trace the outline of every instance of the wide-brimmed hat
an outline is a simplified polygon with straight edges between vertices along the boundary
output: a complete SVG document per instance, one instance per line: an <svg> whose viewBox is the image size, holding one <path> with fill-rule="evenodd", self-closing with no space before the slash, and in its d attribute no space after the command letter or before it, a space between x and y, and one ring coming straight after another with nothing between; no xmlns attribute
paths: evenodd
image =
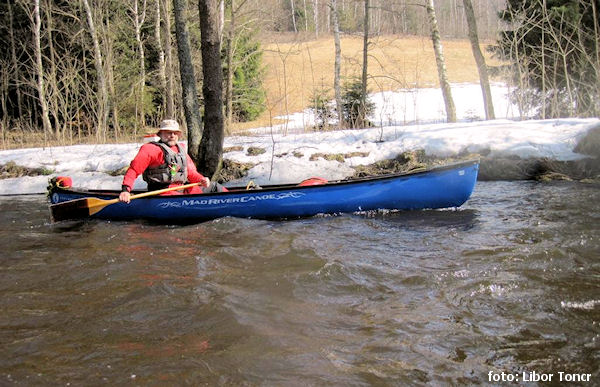
<svg viewBox="0 0 600 387"><path fill-rule="evenodd" d="M162 131L172 131L181 133L181 130L177 121L172 119L164 119L160 124L159 128L159 132Z"/></svg>

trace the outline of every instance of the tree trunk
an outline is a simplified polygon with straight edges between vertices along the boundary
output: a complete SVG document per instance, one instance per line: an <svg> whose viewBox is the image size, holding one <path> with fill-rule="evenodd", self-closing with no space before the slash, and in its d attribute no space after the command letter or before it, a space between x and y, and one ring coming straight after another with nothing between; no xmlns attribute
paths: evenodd
<svg viewBox="0 0 600 387"><path fill-rule="evenodd" d="M358 121L360 121L354 126L363 127L367 126L366 107L367 96L368 90L367 83L368 79L368 55L369 33L370 24L369 22L370 12L369 14L370 6L370 0L365 0L364 26L363 45L363 55L362 78L361 104Z"/></svg>
<svg viewBox="0 0 600 387"><path fill-rule="evenodd" d="M155 0L155 8L156 16L154 26L154 37L157 47L159 64L158 62L158 72L161 91L161 114L165 115L166 109L166 102L167 98L166 94L167 88L166 74L165 61L165 53L163 48L161 32L161 0Z"/></svg>
<svg viewBox="0 0 600 387"><path fill-rule="evenodd" d="M325 18L326 23L325 26L325 31L328 33L332 31L331 24L331 7L329 6L325 8L326 13Z"/></svg>
<svg viewBox="0 0 600 387"><path fill-rule="evenodd" d="M593 61L596 72L598 75L600 72L600 41L599 24L600 26L598 15L599 17L599 11L596 4L592 1L592 10L594 25L594 50L593 55L595 60ZM600 104L596 104L593 110L593 115L600 116ZM596 81L596 95L600 95L600 81Z"/></svg>
<svg viewBox="0 0 600 387"><path fill-rule="evenodd" d="M319 14L318 9L319 7L318 0L313 0L313 13L314 17L315 33L315 38L318 39L319 35Z"/></svg>
<svg viewBox="0 0 600 387"><path fill-rule="evenodd" d="M86 13L89 32L93 42L94 54L94 58L98 88L97 94L98 92L97 121L96 136L99 141L106 141L106 131L108 116L108 100L106 83L103 65L103 61L100 46L93 19L92 11L87 0L82 0Z"/></svg>
<svg viewBox="0 0 600 387"><path fill-rule="evenodd" d="M222 42L223 38L223 32L225 24L225 0L218 0L218 7L219 11L218 16L219 25L218 30L218 38L219 42Z"/></svg>
<svg viewBox="0 0 600 387"><path fill-rule="evenodd" d="M204 120L203 136L199 147L197 164L198 170L206 176L212 177L219 170L223 151L224 133L223 104L222 97L223 80L220 49L219 28L218 0L200 0L199 4L203 74Z"/></svg>
<svg viewBox="0 0 600 387"><path fill-rule="evenodd" d="M107 19L105 33L104 32L106 52L105 59L106 76L108 93L110 101L117 101L115 86L114 68L113 61L113 37L109 31L111 31L109 22ZM111 116L113 125L114 137L116 139L120 138L121 133L119 119L119 111L117 103L112 103L110 108L112 112Z"/></svg>
<svg viewBox="0 0 600 387"><path fill-rule="evenodd" d="M225 129L227 133L230 133L233 119L233 76L234 72L233 65L233 54L235 22L235 0L230 0L230 5L231 9L230 12L231 16L229 25L229 29L227 33L226 51L225 56L226 62L225 99L225 112L226 122Z"/></svg>
<svg viewBox="0 0 600 387"><path fill-rule="evenodd" d="M42 111L42 119L45 142L47 139L47 135L51 133L51 124L49 119L48 106L45 92L44 75L42 59L41 44L41 39L40 35L41 31L40 4L40 0L35 0L34 5L34 26L33 30L34 36L34 51L36 63L37 87L38 97Z"/></svg>
<svg viewBox="0 0 600 387"><path fill-rule="evenodd" d="M34 25L33 30L35 62L35 70L37 77L37 86L38 98L40 102L40 106L42 109L42 123L44 130L44 140L47 140L47 135L51 133L52 127L48 113L48 102L46 99L46 91L44 83L44 66L42 62L42 46L40 34L41 33L42 23L40 16L40 0L35 0L33 8Z"/></svg>
<svg viewBox="0 0 600 387"><path fill-rule="evenodd" d="M293 26L294 32L297 33L298 32L296 20L295 13L295 9L294 0L290 0L291 9L291 13Z"/></svg>
<svg viewBox="0 0 600 387"><path fill-rule="evenodd" d="M20 73L19 69L20 67L17 59L16 48L17 36L16 38L14 27L14 19L12 6L11 1L13 0L9 0L7 3L8 8L10 41L11 51L11 60L14 70L14 74L13 79L16 80L15 84L17 100L17 107L18 117L21 118L23 114L23 106L21 90Z"/></svg>
<svg viewBox="0 0 600 387"><path fill-rule="evenodd" d="M166 117L175 119L177 115L175 111L174 82L173 60L172 53L171 26L171 14L169 5L171 0L159 0L163 1L164 9L164 44L165 57L166 89Z"/></svg>
<svg viewBox="0 0 600 387"><path fill-rule="evenodd" d="M145 106L144 102L145 86L145 53L141 33L142 28L145 21L146 7L146 0L143 0L143 7L140 14L138 7L138 0L133 0L133 6L132 10L136 40L138 46L139 62L139 77L138 86L139 94L136 100L136 108L139 112L139 118L136 119L135 130L136 134L138 124L140 124L142 129L145 127Z"/></svg>
<svg viewBox="0 0 600 387"><path fill-rule="evenodd" d="M336 109L338 117L338 126L341 128L345 126L343 114L343 104L341 94L341 88L340 84L341 74L341 49L339 25L337 5L337 0L331 0L331 14L333 21L334 40L335 50L334 75L334 90L336 105Z"/></svg>
<svg viewBox="0 0 600 387"><path fill-rule="evenodd" d="M450 86L447 78L446 69L441 41L440 34L437 24L437 20L434 7L434 0L427 0L426 8L428 13L431 30L431 34L436 61L440 85L445 103L447 118L447 122L456 122L456 110L452 95Z"/></svg>
<svg viewBox="0 0 600 387"><path fill-rule="evenodd" d="M485 60L480 48L475 15L471 0L463 0L464 8L468 26L468 33L475 61L478 69L483 97L485 114L487 120L491 120L495 119L495 115L494 110L489 79L488 70Z"/></svg>
<svg viewBox="0 0 600 387"><path fill-rule="evenodd" d="M308 13L306 4L306 0L303 0L304 15L305 25L305 32L308 32Z"/></svg>
<svg viewBox="0 0 600 387"><path fill-rule="evenodd" d="M48 47L48 77L47 92L49 96L47 100L49 112L52 117L54 125L54 134L57 140L61 138L61 129L58 97L60 92L57 77L57 57L54 45L54 40L53 36L54 26L52 15L52 1L47 0L45 6L45 11Z"/></svg>
<svg viewBox="0 0 600 387"><path fill-rule="evenodd" d="M188 152L192 158L196 161L198 157L198 150L202 134L201 119L194 71L191 54L189 34L185 14L187 4L186 0L173 0L173 4L175 19L179 64L184 112L187 126L188 138Z"/></svg>

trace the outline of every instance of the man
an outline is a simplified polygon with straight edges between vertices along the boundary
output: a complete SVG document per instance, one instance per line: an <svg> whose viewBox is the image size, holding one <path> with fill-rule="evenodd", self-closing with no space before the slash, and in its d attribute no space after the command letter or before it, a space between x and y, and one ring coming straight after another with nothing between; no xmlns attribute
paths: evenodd
<svg viewBox="0 0 600 387"><path fill-rule="evenodd" d="M193 162L183 147L178 141L181 131L176 120L166 119L161 122L157 135L161 138L156 142L152 142L142 145L138 153L132 161L124 177L122 185L122 191L119 197L120 202L130 203L130 193L133 187L135 179L141 174L147 183L149 191L182 185L188 182L193 183L200 182L204 189L197 186L187 190L183 193L191 194L207 192L221 192L226 190L219 185L210 183L209 179L198 172ZM171 191L164 194L182 194L182 191Z"/></svg>

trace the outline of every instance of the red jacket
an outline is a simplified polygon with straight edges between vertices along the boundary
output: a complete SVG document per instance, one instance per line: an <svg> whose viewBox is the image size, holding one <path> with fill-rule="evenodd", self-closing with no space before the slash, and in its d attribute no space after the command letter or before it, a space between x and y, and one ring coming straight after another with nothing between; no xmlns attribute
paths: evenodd
<svg viewBox="0 0 600 387"><path fill-rule="evenodd" d="M132 161L123 179L122 185L129 191L133 188L135 179L149 167L157 167L164 163L164 154L162 149L158 146L150 143L145 143L140 149L138 153ZM198 172L191 158L186 153L187 165L187 170L188 182L193 183L204 181L204 176ZM162 195L169 195L187 193L202 193L201 188L198 186L183 191L170 191ZM177 146L172 146L171 148L174 152L178 152ZM171 187L182 185L175 183L168 186Z"/></svg>

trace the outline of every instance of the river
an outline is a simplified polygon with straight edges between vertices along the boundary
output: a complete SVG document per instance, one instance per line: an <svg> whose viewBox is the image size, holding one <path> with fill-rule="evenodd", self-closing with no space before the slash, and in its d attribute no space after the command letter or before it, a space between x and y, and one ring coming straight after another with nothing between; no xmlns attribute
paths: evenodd
<svg viewBox="0 0 600 387"><path fill-rule="evenodd" d="M290 221L268 221L228 218L187 226L156 225L144 222L83 221L51 224L44 196L0 197L0 239L3 251L0 261L0 385L399 385L485 385L512 377L521 384L536 385L536 378L589 377L588 385L600 385L600 186L569 182L479 182L471 199L461 209L315 217Z"/></svg>

